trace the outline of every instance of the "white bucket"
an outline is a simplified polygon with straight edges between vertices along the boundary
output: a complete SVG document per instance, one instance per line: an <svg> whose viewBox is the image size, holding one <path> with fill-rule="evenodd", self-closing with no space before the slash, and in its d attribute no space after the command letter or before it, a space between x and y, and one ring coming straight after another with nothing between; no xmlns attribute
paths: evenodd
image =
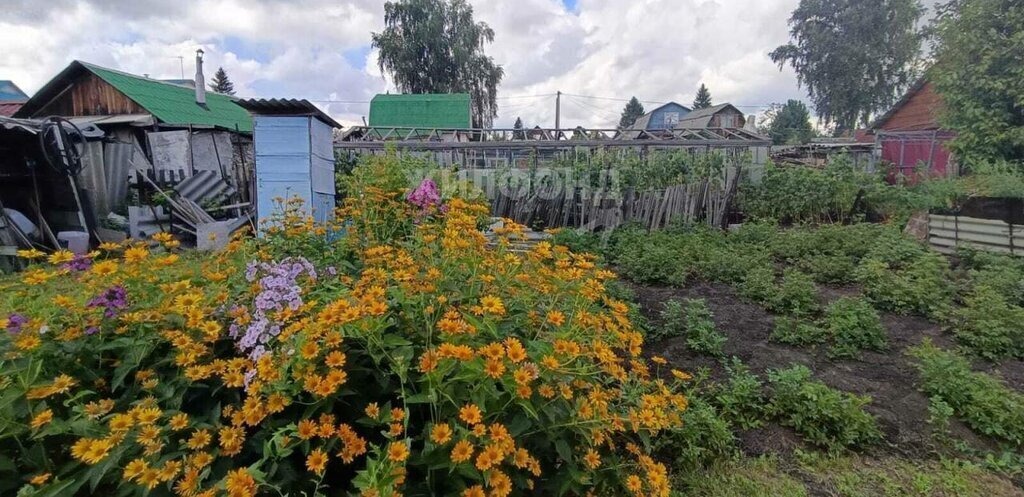
<svg viewBox="0 0 1024 497"><path fill-rule="evenodd" d="M58 233L57 234L57 239L61 245L77 255L82 255L87 253L89 249L89 236L87 232L73 231L63 231Z"/></svg>

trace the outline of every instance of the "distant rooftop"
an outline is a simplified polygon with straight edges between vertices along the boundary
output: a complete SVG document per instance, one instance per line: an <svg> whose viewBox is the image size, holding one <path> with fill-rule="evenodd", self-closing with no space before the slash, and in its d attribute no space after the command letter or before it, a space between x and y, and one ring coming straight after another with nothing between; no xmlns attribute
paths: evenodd
<svg viewBox="0 0 1024 497"><path fill-rule="evenodd" d="M27 101L29 97L12 81L8 80L0 80L0 102L23 102Z"/></svg>
<svg viewBox="0 0 1024 497"><path fill-rule="evenodd" d="M464 93L454 94L378 94L371 100L369 118L369 127L447 128L462 129L472 128L472 115L470 94Z"/></svg>
<svg viewBox="0 0 1024 497"><path fill-rule="evenodd" d="M233 97L209 91L206 92L206 106L199 105L195 100L195 90L185 86L114 70L79 61L73 61L69 66L42 87L18 112L19 117L28 117L43 108L63 91L76 82L78 77L85 72L92 73L123 94L151 114L161 123L173 126L208 126L248 133L252 132L252 117L245 109L238 105Z"/></svg>

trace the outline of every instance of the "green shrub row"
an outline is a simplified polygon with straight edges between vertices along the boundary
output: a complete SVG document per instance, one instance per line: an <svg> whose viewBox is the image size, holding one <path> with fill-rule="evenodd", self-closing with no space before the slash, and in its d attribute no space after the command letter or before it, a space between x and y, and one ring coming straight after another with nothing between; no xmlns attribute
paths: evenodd
<svg viewBox="0 0 1024 497"><path fill-rule="evenodd" d="M985 373L973 371L967 359L953 352L943 350L926 340L922 345L911 349L909 353L916 361L916 365L921 377L922 389L933 401L940 401L948 404L965 423L977 432L1009 442L1020 448L1024 443L1024 395L1008 386L997 378Z"/></svg>
<svg viewBox="0 0 1024 497"><path fill-rule="evenodd" d="M770 413L784 425L792 427L811 443L832 450L865 446L880 439L881 434L874 416L865 411L864 407L870 403L870 397L856 395L834 389L820 382L811 379L811 372L806 366L796 365L789 368L768 371L768 383L772 390L772 399L768 407Z"/></svg>
<svg viewBox="0 0 1024 497"><path fill-rule="evenodd" d="M796 346L805 346L829 343L828 357L857 358L862 350L884 351L887 341L887 333L876 310L864 299L856 297L843 297L830 304L826 309L822 318L816 321L810 321L789 317L781 317L776 319L771 339L778 342Z"/></svg>
<svg viewBox="0 0 1024 497"><path fill-rule="evenodd" d="M704 299L688 299L684 301L670 300L665 303L661 315L661 326L651 331L648 336L652 341L661 339L681 336L686 338L688 347L698 353L719 357L723 356L723 347L726 341L726 337L717 331L713 320L713 316Z"/></svg>

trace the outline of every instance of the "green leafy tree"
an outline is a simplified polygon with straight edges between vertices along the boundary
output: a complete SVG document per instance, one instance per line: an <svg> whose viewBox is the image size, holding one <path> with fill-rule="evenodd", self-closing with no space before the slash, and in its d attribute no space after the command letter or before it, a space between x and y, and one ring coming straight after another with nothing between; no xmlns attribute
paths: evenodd
<svg viewBox="0 0 1024 497"><path fill-rule="evenodd" d="M803 102L791 99L784 104L774 104L765 114L758 131L772 138L773 145L800 144L809 142L816 134L812 124L809 110Z"/></svg>
<svg viewBox="0 0 1024 497"><path fill-rule="evenodd" d="M706 108L710 107L713 105L711 96L710 92L706 86L702 83L696 94L695 99L693 103L693 108L694 110Z"/></svg>
<svg viewBox="0 0 1024 497"><path fill-rule="evenodd" d="M837 134L868 123L873 114L888 109L916 77L922 37L916 26L923 10L917 0L802 0L789 20L791 37L790 43L780 46L768 55L781 68L789 63L797 73L799 83L807 88L816 113L827 124L835 124Z"/></svg>
<svg viewBox="0 0 1024 497"><path fill-rule="evenodd" d="M209 86L212 91L223 94L231 95L235 94L234 86L223 67L219 67L213 77Z"/></svg>
<svg viewBox="0 0 1024 497"><path fill-rule="evenodd" d="M1024 161L1024 65L1021 58L1024 53L1024 4L1017 0L963 0L945 5L936 22L936 46L934 56L936 64L928 74L944 102L946 111L941 114L942 124L958 134L948 145L969 168L972 162L1005 160L1019 162Z"/></svg>
<svg viewBox="0 0 1024 497"><path fill-rule="evenodd" d="M490 127L497 112L497 88L503 77L505 71L484 53L484 46L494 41L494 32L486 23L473 21L473 7L464 0L400 0L385 3L384 31L372 33L372 43L379 51L379 67L389 73L398 89L407 93L470 93L472 101L472 115L474 126Z"/></svg>
<svg viewBox="0 0 1024 497"><path fill-rule="evenodd" d="M624 129L631 128L634 122L645 113L644 107L634 95L627 103L624 108L620 117L619 128Z"/></svg>

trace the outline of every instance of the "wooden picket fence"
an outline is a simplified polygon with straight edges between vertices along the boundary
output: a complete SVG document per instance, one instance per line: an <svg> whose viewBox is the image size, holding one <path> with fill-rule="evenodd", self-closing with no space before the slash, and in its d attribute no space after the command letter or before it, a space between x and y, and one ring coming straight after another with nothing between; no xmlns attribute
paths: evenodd
<svg viewBox="0 0 1024 497"><path fill-rule="evenodd" d="M565 189L558 191L541 189L531 192L520 190L508 195L499 192L492 201L492 212L494 216L509 218L528 226L549 228L564 227L596 231L611 230L623 224L637 223L651 230L663 228L675 222L687 224L705 223L713 226L724 227L729 209L735 197L740 174L736 171L721 180L706 180L639 192L629 189L622 192L605 190Z"/></svg>

